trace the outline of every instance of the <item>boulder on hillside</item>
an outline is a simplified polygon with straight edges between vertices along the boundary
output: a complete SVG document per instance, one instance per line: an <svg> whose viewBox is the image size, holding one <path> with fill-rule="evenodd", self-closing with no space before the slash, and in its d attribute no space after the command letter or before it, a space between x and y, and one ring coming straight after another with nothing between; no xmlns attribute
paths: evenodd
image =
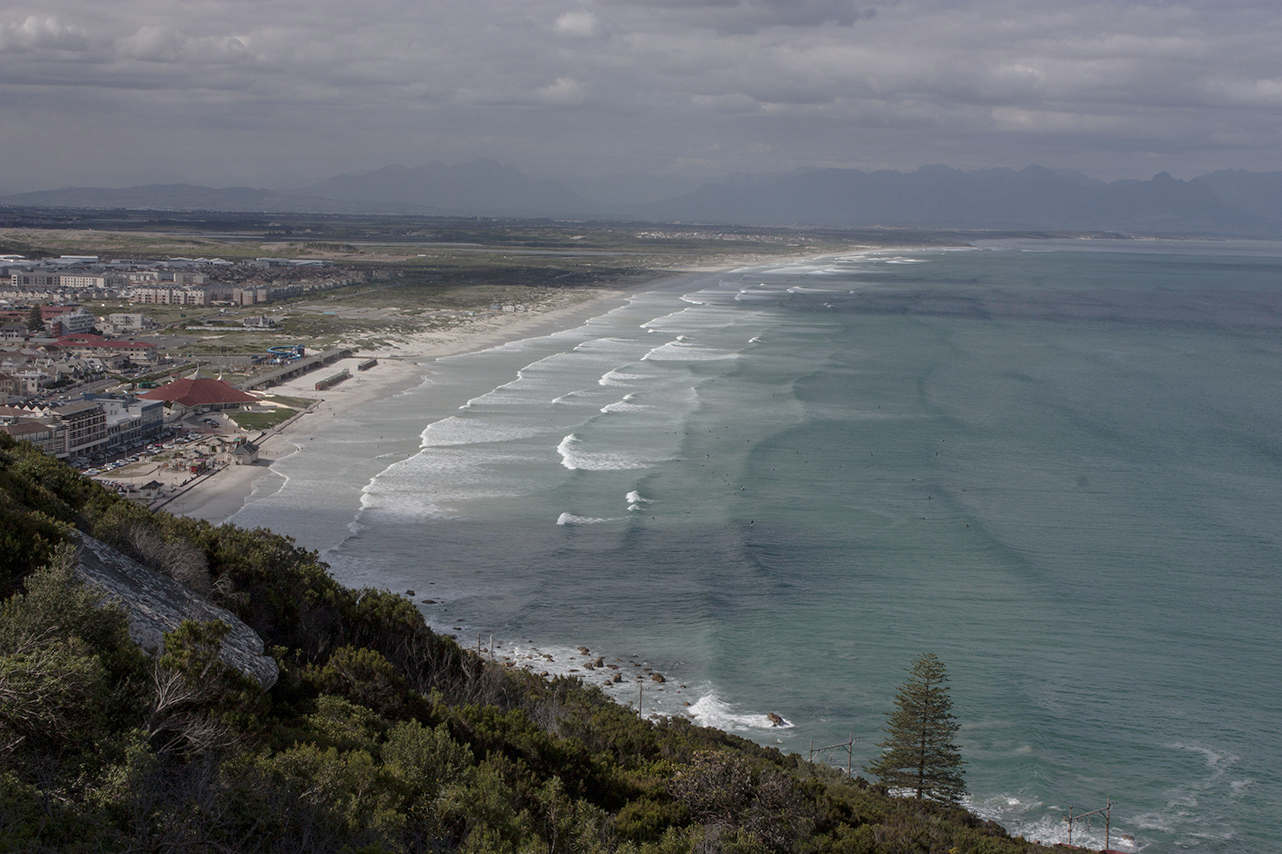
<svg viewBox="0 0 1282 854"><path fill-rule="evenodd" d="M104 543L82 533L76 573L85 581L121 604L126 611L132 640L150 654L155 655L163 648L164 633L176 629L186 619L204 622L218 619L230 628L220 652L220 658L225 664L254 679L266 690L274 685L278 677L278 665L271 657L264 655L264 643L255 631L229 611L213 604L182 584L143 565Z"/></svg>

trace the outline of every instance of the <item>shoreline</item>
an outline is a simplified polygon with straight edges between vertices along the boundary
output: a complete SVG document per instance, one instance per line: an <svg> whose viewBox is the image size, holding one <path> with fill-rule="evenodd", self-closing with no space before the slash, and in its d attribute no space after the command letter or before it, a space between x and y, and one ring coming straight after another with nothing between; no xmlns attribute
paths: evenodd
<svg viewBox="0 0 1282 854"><path fill-rule="evenodd" d="M424 380L423 365L442 358L478 352L525 339L544 336L581 325L623 303L635 292L646 290L677 290L709 275L752 266L762 258L735 258L731 264L666 272L649 281L624 289L596 289L553 294L552 305L522 313L485 314L444 330L423 331L399 337L395 342L334 363L325 373L340 367L352 368L350 378L320 393L314 388L318 375L308 374L270 388L269 394L311 399L315 402L286 422L258 436L259 460L254 464L223 467L198 478L152 508L218 525L226 522L252 499L257 482L272 471L273 463L296 452L302 443L336 416L414 388ZM371 358L380 360L378 365L366 372L357 372L354 366Z"/></svg>

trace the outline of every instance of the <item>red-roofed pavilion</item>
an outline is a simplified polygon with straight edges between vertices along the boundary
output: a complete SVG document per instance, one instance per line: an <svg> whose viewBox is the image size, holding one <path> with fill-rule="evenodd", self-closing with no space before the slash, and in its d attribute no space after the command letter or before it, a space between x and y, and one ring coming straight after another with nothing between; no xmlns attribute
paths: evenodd
<svg viewBox="0 0 1282 854"><path fill-rule="evenodd" d="M220 380L204 378L198 379L181 379L137 396L143 399L160 400L194 411L210 410L235 409L246 403L258 403L257 398Z"/></svg>

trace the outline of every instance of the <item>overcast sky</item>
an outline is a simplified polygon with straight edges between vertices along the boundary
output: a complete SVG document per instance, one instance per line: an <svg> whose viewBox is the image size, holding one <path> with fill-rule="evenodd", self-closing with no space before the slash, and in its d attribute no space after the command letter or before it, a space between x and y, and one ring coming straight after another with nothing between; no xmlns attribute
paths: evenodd
<svg viewBox="0 0 1282 854"><path fill-rule="evenodd" d="M962 168L1039 165L1074 168L1098 178L1147 177L1164 170L1184 179L1220 168L1282 171L1282 13L1277 0L491 0L46 0L38 3L0 3L0 189L15 191L78 184L114 185L183 180L219 185L287 186L352 170L491 157L535 175L565 171L596 175L619 171L713 175L726 171L773 172L804 166L911 169L936 162Z"/></svg>

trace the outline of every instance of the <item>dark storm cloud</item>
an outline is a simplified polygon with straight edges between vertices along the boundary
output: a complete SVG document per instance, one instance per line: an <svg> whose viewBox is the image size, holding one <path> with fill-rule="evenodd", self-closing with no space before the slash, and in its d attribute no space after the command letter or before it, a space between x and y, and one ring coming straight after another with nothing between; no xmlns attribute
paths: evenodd
<svg viewBox="0 0 1282 854"><path fill-rule="evenodd" d="M6 155L0 188L43 186L114 174L122 181L161 167L194 180L265 181L287 169L318 177L349 169L490 156L526 169L772 171L808 165L905 168L941 161L964 168L1033 163L1078 168L1101 177L1146 176L1163 169L1185 176L1220 167L1281 169L1282 77L1276 58L1282 23L1272 4L1085 0L1033 5L1015 0L597 0L368 0L360 5L341 0L134 0L128 4L51 0L38 5L0 5L0 142Z"/></svg>

